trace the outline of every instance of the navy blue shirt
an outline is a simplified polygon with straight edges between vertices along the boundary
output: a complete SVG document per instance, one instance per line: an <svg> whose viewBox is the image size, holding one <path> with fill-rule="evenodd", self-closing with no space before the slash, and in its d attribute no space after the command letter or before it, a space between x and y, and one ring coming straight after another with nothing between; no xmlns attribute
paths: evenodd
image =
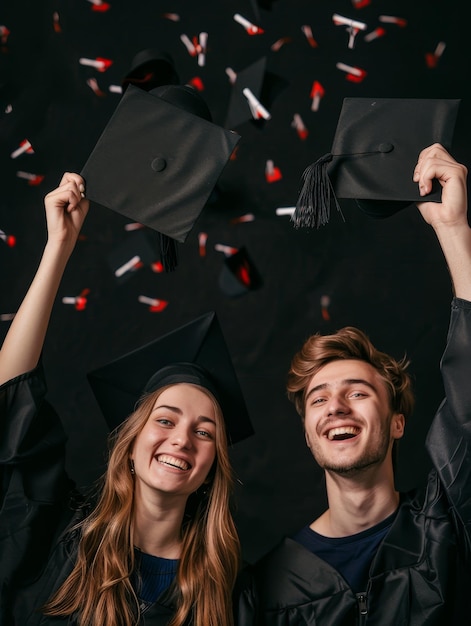
<svg viewBox="0 0 471 626"><path fill-rule="evenodd" d="M179 561L176 559L169 559L153 556L140 551L136 547L135 551L136 563L136 572L132 577L132 583L140 600L149 603L154 603L158 598L171 584L175 577Z"/></svg>
<svg viewBox="0 0 471 626"><path fill-rule="evenodd" d="M314 531L307 525L291 537L313 553L336 569L345 579L353 591L357 593L366 591L369 575L369 569L380 543L386 535L394 520L396 512L378 524L362 532L345 537L336 538L326 537Z"/></svg>

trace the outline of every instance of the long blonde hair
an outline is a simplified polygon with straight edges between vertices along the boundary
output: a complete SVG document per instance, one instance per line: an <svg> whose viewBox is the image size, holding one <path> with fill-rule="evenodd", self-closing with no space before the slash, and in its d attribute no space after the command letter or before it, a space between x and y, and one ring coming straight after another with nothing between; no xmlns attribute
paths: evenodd
<svg viewBox="0 0 471 626"><path fill-rule="evenodd" d="M133 626L139 622L139 607L137 598L130 581L134 566L133 528L134 482L129 466L130 453L136 438L146 423L157 398L167 387L163 387L143 398L135 411L110 437L111 448L107 470L102 479L101 493L95 508L79 525L81 533L76 562L71 573L43 609L45 614L53 616L76 615L79 626ZM211 473L213 477L205 495L192 494L188 500L182 532L182 550L176 578L176 611L168 626L180 626L191 621L194 626L216 626L233 624L231 597L239 566L240 544L230 507L233 479L221 409L212 395L202 387L197 387L212 399L219 426L216 430L216 459Z"/></svg>

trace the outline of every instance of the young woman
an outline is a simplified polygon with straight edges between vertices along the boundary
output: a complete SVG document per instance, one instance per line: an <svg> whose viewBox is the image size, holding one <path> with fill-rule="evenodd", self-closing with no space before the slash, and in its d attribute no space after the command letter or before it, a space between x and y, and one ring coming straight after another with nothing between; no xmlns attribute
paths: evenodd
<svg viewBox="0 0 471 626"><path fill-rule="evenodd" d="M44 399L46 388L39 359L53 303L64 270L89 208L81 176L66 172L58 188L45 197L48 239L38 270L5 338L0 354L0 625L72 624L79 626L181 626L224 626L234 624L231 597L239 566L239 541L229 505L232 483L226 432L216 383L199 364L174 364L157 372L147 384L146 392L132 415L114 432L108 467L95 503L84 502L77 493L71 500L71 485L63 470L64 436L60 421Z"/></svg>

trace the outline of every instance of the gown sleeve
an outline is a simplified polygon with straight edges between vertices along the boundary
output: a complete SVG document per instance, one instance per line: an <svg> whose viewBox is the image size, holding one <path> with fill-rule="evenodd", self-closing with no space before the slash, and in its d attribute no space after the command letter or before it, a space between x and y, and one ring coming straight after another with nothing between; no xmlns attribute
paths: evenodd
<svg viewBox="0 0 471 626"><path fill-rule="evenodd" d="M60 420L50 404L45 399L46 387L41 364L35 369L19 376L0 386L0 625L8 624L8 612L11 607L16 589L27 584L38 576L45 562L62 513L65 494L70 491L71 484L64 470L66 437Z"/></svg>
<svg viewBox="0 0 471 626"><path fill-rule="evenodd" d="M471 302L456 298L452 301L451 316L446 347L441 362L441 369L445 392L445 398L438 410L430 429L427 439L427 448L435 468L451 505L451 512L456 519L458 531L462 533L464 547L471 557L471 389Z"/></svg>
<svg viewBox="0 0 471 626"><path fill-rule="evenodd" d="M253 565L246 563L239 573L233 592L233 602L234 622L235 626L255 626L259 623L258 614L258 599L253 572Z"/></svg>

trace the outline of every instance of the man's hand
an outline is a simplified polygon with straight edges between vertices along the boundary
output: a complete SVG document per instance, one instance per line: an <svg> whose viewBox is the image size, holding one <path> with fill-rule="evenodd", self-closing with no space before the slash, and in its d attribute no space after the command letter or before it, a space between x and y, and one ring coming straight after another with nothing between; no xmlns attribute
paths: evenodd
<svg viewBox="0 0 471 626"><path fill-rule="evenodd" d="M467 174L467 169L464 165L457 162L439 143L429 146L420 153L413 175L413 180L418 183L421 196L430 193L433 179L436 178L442 186L442 203L432 202L423 202L417 203L418 208L426 222L436 229L442 226L459 226L467 224L467 188L466 184Z"/></svg>
<svg viewBox="0 0 471 626"><path fill-rule="evenodd" d="M468 222L467 213L467 168L458 162L439 144L434 144L421 152L413 176L414 180L418 183L422 196L430 192L433 178L438 179L442 187L442 202L419 202L417 205L425 221L433 227L445 256L452 281L455 296L466 300L471 301L471 229Z"/></svg>

